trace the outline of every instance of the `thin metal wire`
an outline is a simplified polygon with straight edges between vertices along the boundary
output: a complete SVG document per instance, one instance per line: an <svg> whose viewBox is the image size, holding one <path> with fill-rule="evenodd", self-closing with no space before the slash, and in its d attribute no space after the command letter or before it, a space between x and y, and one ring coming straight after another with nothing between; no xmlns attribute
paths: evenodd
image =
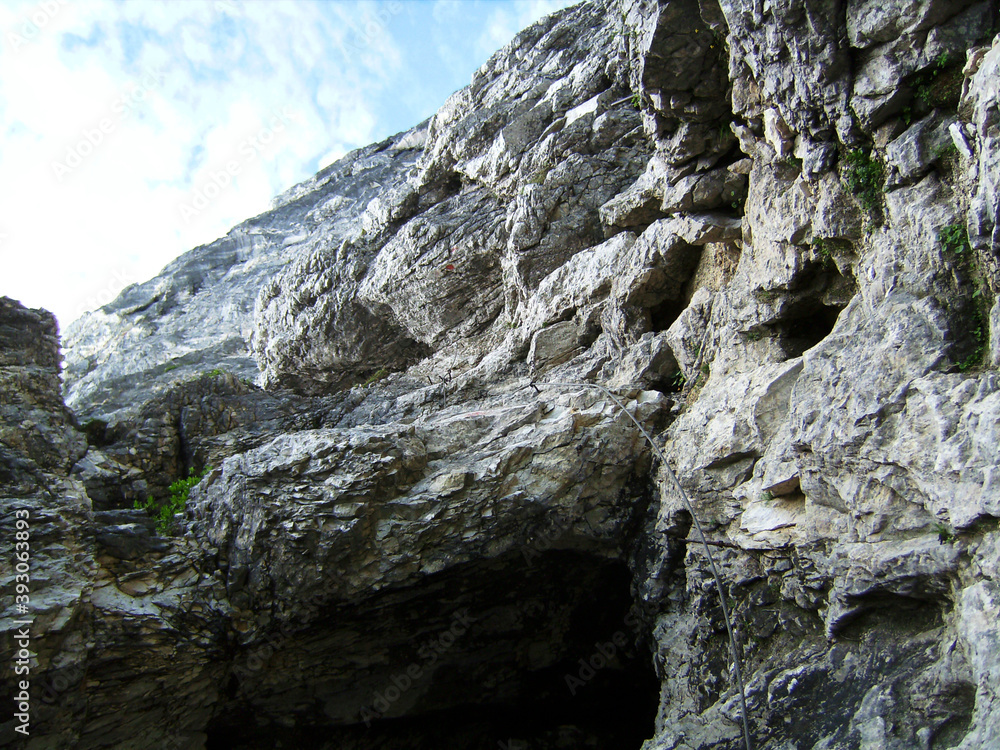
<svg viewBox="0 0 1000 750"><path fill-rule="evenodd" d="M733 669L739 690L742 723L746 750L753 750L749 726L741 659L738 645L732 625L730 614L720 575L709 543L689 497L681 485L662 451L639 421L633 416L610 390L599 384L580 382L550 382L540 381L529 384L534 387L540 385L558 387L588 387L600 390L635 424L659 458L667 474L690 514L709 562L721 604L733 659Z"/></svg>

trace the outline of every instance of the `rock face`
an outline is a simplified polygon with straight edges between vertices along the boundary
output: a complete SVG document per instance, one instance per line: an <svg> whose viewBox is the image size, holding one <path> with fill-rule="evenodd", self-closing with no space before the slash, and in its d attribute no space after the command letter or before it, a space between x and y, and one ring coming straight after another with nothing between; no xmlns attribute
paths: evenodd
<svg viewBox="0 0 1000 750"><path fill-rule="evenodd" d="M739 691L708 550L717 563L740 657L753 748L1000 748L1000 415L999 42L997 5L987 2L740 3L727 0L603 0L543 18L499 52L426 124L342 159L212 245L194 250L67 331L64 407L52 316L0 302L3 559L14 559L18 510L31 518L30 608L16 611L14 573L6 574L2 630L13 653L21 618L31 618L32 748L638 748L743 748ZM176 480L205 471L180 514L156 522L134 504L165 505ZM16 720L2 724L3 740L23 741ZM651 433L666 467L636 425Z"/></svg>

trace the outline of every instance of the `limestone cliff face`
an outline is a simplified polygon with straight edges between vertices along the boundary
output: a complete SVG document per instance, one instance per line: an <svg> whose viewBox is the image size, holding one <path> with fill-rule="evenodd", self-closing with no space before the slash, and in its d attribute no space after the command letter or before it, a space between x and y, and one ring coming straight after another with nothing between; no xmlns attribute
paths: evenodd
<svg viewBox="0 0 1000 750"><path fill-rule="evenodd" d="M716 587L690 512L695 511L718 564L742 663L751 745L761 748L1000 748L1000 304L1000 93L1000 21L995 3L946 0L752 3L727 0L609 0L582 4L540 21L499 52L426 124L349 156L276 200L275 206L72 326L64 338L66 411L57 394L58 359L52 318L6 300L0 310L4 381L3 480L7 503L39 519L32 600L39 690L33 748L247 747L390 748L743 748L739 694ZM210 468L168 533L132 504L167 497L171 481ZM669 471L609 395L585 384L606 385L663 451ZM3 555L11 556L13 516L4 511ZM8 596L2 626L11 644L15 614Z"/></svg>

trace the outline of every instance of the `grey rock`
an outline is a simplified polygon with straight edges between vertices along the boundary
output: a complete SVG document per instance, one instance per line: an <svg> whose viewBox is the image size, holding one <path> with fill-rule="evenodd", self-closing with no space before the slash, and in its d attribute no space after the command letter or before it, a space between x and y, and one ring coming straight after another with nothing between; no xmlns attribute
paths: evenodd
<svg viewBox="0 0 1000 750"><path fill-rule="evenodd" d="M112 420L143 402L137 392L164 391L175 381L220 368L253 381L259 371L251 349L254 311L258 296L273 288L272 275L307 252L335 249L356 235L360 218L377 195L405 180L406 173L417 157L417 151L391 151L388 147L408 137L404 135L354 152L308 181L276 199L273 209L234 228L227 236L188 253L165 267L159 276L147 282L129 287L112 303L72 323L66 334L66 402L79 413Z"/></svg>
<svg viewBox="0 0 1000 750"><path fill-rule="evenodd" d="M941 10L954 14L930 31L917 31L896 36L884 43L869 47L861 53L850 105L865 129L874 129L893 114L900 112L913 95L909 87L899 85L910 75L923 71L930 72L939 67L943 60L962 61L966 51L982 37L984 28L989 28L995 9L990 3L981 2L962 9L965 4L940 3Z"/></svg>
<svg viewBox="0 0 1000 750"><path fill-rule="evenodd" d="M976 157L965 164L968 174L966 182L972 193L969 209L969 231L970 241L979 253L979 258L994 292L1000 290L1000 224L1000 200L997 196L1000 189L1000 157L998 153L998 136L996 128L996 111L1000 96L996 82L1000 71L1000 44L997 38L988 51L980 50L970 56L967 70L971 76L967 81L963 95L963 107L971 110L972 135Z"/></svg>
<svg viewBox="0 0 1000 750"><path fill-rule="evenodd" d="M720 4L729 28L730 62L730 78L744 79L743 88L757 92L752 96L734 97L734 114L763 123L763 102L775 109L791 134L805 134L817 141L830 140L835 131L844 138L846 127L843 123L848 114L848 101L851 87L848 49L838 41L844 33L845 20L834 5L805 5L783 2L761 6L722 0Z"/></svg>
<svg viewBox="0 0 1000 750"><path fill-rule="evenodd" d="M953 142L949 129L955 121L951 118L942 118L932 114L909 128L898 138L888 145L886 152L886 163L890 170L887 182L888 187L896 187L911 182L927 173L934 162L942 158L946 150Z"/></svg>
<svg viewBox="0 0 1000 750"><path fill-rule="evenodd" d="M563 321L539 331L532 336L531 345L527 360L529 366L535 371L560 364L571 358L578 350L579 333L577 325L572 321Z"/></svg>
<svg viewBox="0 0 1000 750"><path fill-rule="evenodd" d="M961 0L957 2L946 2L942 0L923 0L898 7L870 0L852 0L849 4L847 15L847 29L850 42L853 47L864 48L876 43L886 42L898 37L938 25L956 13L973 4L973 0Z"/></svg>

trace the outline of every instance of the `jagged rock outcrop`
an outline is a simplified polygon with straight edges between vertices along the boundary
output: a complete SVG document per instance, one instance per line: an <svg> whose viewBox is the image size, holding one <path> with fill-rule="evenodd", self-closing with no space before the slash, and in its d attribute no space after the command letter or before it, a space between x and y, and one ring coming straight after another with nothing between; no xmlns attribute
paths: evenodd
<svg viewBox="0 0 1000 750"><path fill-rule="evenodd" d="M982 748L1000 746L1000 529L1000 403L998 10L992 2L745 3L728 0L604 0L561 11L528 29L497 54L426 124L349 156L278 199L274 207L74 325L65 338L67 411L57 396L58 360L52 318L5 301L0 309L4 377L3 486L10 505L40 519L34 674L58 697L35 715L36 747L321 747L742 748L740 705L719 599L690 511L701 521L718 564L742 659L752 745L762 748ZM173 481L207 469L170 531L133 509L135 501L165 502ZM602 391L580 383L608 385L660 447L692 504L686 503L636 427Z"/></svg>
<svg viewBox="0 0 1000 750"><path fill-rule="evenodd" d="M247 344L253 333L254 303L277 271L315 250L335 250L356 235L369 210L400 184L419 153L411 144L420 142L411 133L356 151L275 199L271 210L234 228L226 237L188 252L170 264L154 280L128 287L114 302L86 316L67 332L66 401L70 407L104 419L134 409L178 380L223 368L241 377L255 378L259 369ZM370 316L354 321L361 330L376 327L381 323Z"/></svg>

